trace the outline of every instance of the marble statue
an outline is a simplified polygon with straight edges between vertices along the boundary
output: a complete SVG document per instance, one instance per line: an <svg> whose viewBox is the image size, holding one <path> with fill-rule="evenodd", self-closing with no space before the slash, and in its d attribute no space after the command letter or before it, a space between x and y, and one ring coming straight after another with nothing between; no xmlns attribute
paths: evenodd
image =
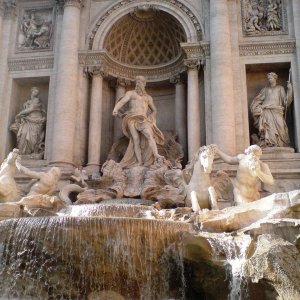
<svg viewBox="0 0 300 300"><path fill-rule="evenodd" d="M217 149L217 145L211 145L207 146L204 146L199 149L194 156L191 161L183 172L190 178L189 182L186 186L186 195L185 206L192 206L193 211L197 212L201 210L199 209L206 208L217 209L218 207L217 203L218 197L217 193L212 183L211 178L212 166Z"/></svg>
<svg viewBox="0 0 300 300"><path fill-rule="evenodd" d="M13 149L13 151L9 153L7 157L3 162L0 168L0 202L12 202L16 201L19 197L20 194L14 178L15 173L18 167L19 167L18 163L20 159L19 153L19 149Z"/></svg>
<svg viewBox="0 0 300 300"><path fill-rule="evenodd" d="M262 151L260 147L256 145L251 145L245 150L245 154L240 154L236 156L232 157L226 154L219 149L217 149L217 153L226 163L231 164L238 164L237 175L234 184L234 188L233 192L234 196L234 200L236 204L240 204L257 200L261 197L259 192L258 185L260 181L264 183L272 185L273 183L273 177L271 173L267 164L260 161L260 156L262 155Z"/></svg>
<svg viewBox="0 0 300 300"><path fill-rule="evenodd" d="M285 147L290 146L290 142L288 130L285 118L286 118L286 112L288 107L292 101L292 94L293 92L291 83L288 81L287 88L287 94L282 85L277 85L277 81L278 75L273 72L266 74L270 84L271 85L261 90L259 94L255 97L250 106L250 109L254 119L254 125L258 130L259 140L259 146L264 147Z"/></svg>
<svg viewBox="0 0 300 300"><path fill-rule="evenodd" d="M20 164L19 169L20 171L33 179L37 179L38 181L33 184L27 196L40 195L47 195L51 196L54 192L57 186L59 180L61 176L61 172L59 168L57 167L53 167L47 172L38 172L31 170L21 165Z"/></svg>
<svg viewBox="0 0 300 300"><path fill-rule="evenodd" d="M143 76L136 76L136 86L135 90L129 91L120 100L115 106L113 112L114 116L120 115L119 110L126 104L128 104L128 110L122 115L123 121L122 125L125 136L129 138L130 141L125 154L120 163L121 163L122 167L141 166L148 166L152 165L155 159L160 159L163 157L158 154L157 144L160 145L164 144L164 137L161 131L156 127L156 109L154 105L152 97L145 91L146 81ZM152 111L148 114L148 110Z"/></svg>
<svg viewBox="0 0 300 300"><path fill-rule="evenodd" d="M17 114L15 118L15 123L12 124L10 128L17 136L17 145L21 155L27 155L36 156L42 158L44 150L45 125L46 121L46 113L44 109L43 105L39 97L39 89L36 87L31 87L31 95L29 99L24 103L23 108L20 113Z"/></svg>

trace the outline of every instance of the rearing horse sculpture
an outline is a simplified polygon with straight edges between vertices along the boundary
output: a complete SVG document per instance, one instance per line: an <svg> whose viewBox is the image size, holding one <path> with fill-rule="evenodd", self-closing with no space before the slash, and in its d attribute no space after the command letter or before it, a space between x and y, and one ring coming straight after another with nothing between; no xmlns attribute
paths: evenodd
<svg viewBox="0 0 300 300"><path fill-rule="evenodd" d="M194 156L191 161L183 172L185 177L190 178L190 180L186 182L186 193L185 206L192 206L193 211L198 212L203 208L214 209L218 209L218 203L217 205L218 195L211 180L210 175L212 171L212 166L217 149L217 145L207 145L209 146L204 146L199 149Z"/></svg>
<svg viewBox="0 0 300 300"><path fill-rule="evenodd" d="M18 149L14 149L7 157L3 162L0 168L0 202L14 202L19 200L19 198L20 194L15 181L14 176L16 171L19 158L19 151Z"/></svg>

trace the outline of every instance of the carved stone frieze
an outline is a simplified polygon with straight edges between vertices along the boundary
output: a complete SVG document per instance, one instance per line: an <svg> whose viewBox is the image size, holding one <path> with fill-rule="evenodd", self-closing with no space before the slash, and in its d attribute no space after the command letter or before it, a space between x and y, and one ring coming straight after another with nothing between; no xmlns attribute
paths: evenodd
<svg viewBox="0 0 300 300"><path fill-rule="evenodd" d="M53 68L54 58L53 56L47 56L49 57L45 57L25 58L19 58L9 59L8 62L8 67L9 71L19 71L32 70L47 69L51 69Z"/></svg>
<svg viewBox="0 0 300 300"><path fill-rule="evenodd" d="M53 45L53 34L54 30L55 16L53 7L44 7L42 8L27 8L22 10L20 15L19 22L19 27L17 36L16 49L17 52L27 52L45 50L51 50Z"/></svg>
<svg viewBox="0 0 300 300"><path fill-rule="evenodd" d="M242 10L242 20L243 32L244 36L253 36L287 34L288 32L288 25L286 8L286 4L285 0L241 0Z"/></svg>
<svg viewBox="0 0 300 300"><path fill-rule="evenodd" d="M137 0L124 0L117 3L107 11L106 11L104 15L99 18L99 19L92 30L88 38L89 40L89 49L92 49L94 40L94 38L98 29L104 21L108 18L115 12L119 10L123 9L127 6L133 3L138 3L141 1ZM160 0L157 5L163 2L167 3L168 6L173 6L178 10L183 11L192 22L194 26L197 33L197 37L199 41L203 39L203 35L201 26L197 18L193 12L185 5L180 1L178 0ZM154 2L151 6L152 9L156 9L156 6Z"/></svg>
<svg viewBox="0 0 300 300"><path fill-rule="evenodd" d="M295 41L291 41L289 42L282 42L262 43L258 43L256 44L252 43L246 44L242 44L239 46L239 50L240 56L256 56L265 55L284 54L288 54L295 53L296 51L296 43Z"/></svg>

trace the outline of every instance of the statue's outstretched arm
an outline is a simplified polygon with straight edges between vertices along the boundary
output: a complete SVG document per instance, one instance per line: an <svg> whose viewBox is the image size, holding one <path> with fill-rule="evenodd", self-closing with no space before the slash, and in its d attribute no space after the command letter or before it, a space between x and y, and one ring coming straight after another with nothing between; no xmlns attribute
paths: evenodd
<svg viewBox="0 0 300 300"><path fill-rule="evenodd" d="M19 165L19 171L20 171L26 175L34 179L41 179L41 175L44 173L38 172L36 172L29 169L21 165Z"/></svg>
<svg viewBox="0 0 300 300"><path fill-rule="evenodd" d="M217 149L217 153L221 158L223 161L229 164L238 164L239 162L238 156L230 156L221 151L218 147Z"/></svg>

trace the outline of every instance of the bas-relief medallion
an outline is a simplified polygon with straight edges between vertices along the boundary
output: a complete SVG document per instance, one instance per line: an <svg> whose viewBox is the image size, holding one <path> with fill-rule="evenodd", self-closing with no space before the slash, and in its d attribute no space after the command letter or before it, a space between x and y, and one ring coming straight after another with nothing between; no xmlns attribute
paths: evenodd
<svg viewBox="0 0 300 300"><path fill-rule="evenodd" d="M52 48L53 35L54 23L54 12L53 8L44 8L36 9L33 8L29 9L24 9L21 13L19 19L19 25L16 44L16 51L19 52L31 51L46 50L51 50Z"/></svg>
<svg viewBox="0 0 300 300"><path fill-rule="evenodd" d="M286 34L288 33L287 26L287 17L285 5L285 0L242 0L242 14L243 32L245 36L269 35Z"/></svg>

